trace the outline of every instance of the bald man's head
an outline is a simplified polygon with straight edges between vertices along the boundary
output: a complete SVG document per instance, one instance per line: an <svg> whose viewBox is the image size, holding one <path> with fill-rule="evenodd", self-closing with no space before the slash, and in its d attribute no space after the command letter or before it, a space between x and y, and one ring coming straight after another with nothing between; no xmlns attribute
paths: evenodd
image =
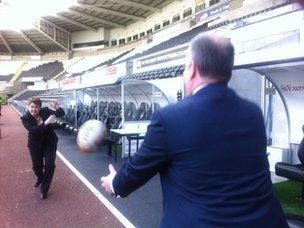
<svg viewBox="0 0 304 228"><path fill-rule="evenodd" d="M192 41L190 47L191 55L191 59L197 64L199 72L202 77L207 77L214 78L219 80L228 82L231 76L234 62L234 48L229 39L223 37L218 35L199 35Z"/></svg>

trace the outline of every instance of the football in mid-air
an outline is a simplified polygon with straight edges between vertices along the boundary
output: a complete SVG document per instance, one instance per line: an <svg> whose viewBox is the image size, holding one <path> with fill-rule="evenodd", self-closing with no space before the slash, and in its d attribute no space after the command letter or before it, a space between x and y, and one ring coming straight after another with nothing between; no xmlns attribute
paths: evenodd
<svg viewBox="0 0 304 228"><path fill-rule="evenodd" d="M98 147L101 143L103 141L106 130L104 123L98 120L88 120L80 127L78 131L76 140L77 144L82 152L87 153L91 152L96 151Z"/></svg>

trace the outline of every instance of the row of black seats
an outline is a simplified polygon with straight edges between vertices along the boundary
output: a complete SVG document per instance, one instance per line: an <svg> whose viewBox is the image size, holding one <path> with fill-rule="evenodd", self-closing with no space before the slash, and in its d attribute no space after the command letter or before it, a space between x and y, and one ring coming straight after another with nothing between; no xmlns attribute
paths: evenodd
<svg viewBox="0 0 304 228"><path fill-rule="evenodd" d="M55 62L51 62L40 65L31 69L27 71L22 72L20 76L19 76L20 78L24 77L28 77L43 76L43 79L46 81L51 78L60 73L64 71L63 63L58 61L53 61Z"/></svg>
<svg viewBox="0 0 304 228"><path fill-rule="evenodd" d="M26 106L21 103L20 103L17 101L13 101L12 104L23 116L26 112Z"/></svg>
<svg viewBox="0 0 304 228"><path fill-rule="evenodd" d="M77 120L74 109L71 105L66 112L65 118L59 121L59 124L63 126L63 129L70 133L77 132L78 127L79 127L89 119L97 119L97 102L92 102L90 106L86 106L79 102L77 106ZM143 101L137 109L134 102L124 103L125 111L125 121L135 121L148 120L151 118L153 107L144 102ZM121 104L118 102L103 102L103 101L99 103L99 110L100 112L99 119L107 125L107 129L111 129L115 122L120 115L121 118ZM159 104L155 103L155 109L161 108ZM77 122L77 128L75 126Z"/></svg>
<svg viewBox="0 0 304 228"><path fill-rule="evenodd" d="M144 72L133 74L126 77L128 79L143 80L147 80L160 79L176 77L182 75L184 71L185 66L183 65L175 65L177 66L172 66L155 70Z"/></svg>
<svg viewBox="0 0 304 228"><path fill-rule="evenodd" d="M28 90L26 91L19 96L14 99L16 100L20 100L18 101L26 100L32 97L38 96L46 91L43 90L35 91Z"/></svg>

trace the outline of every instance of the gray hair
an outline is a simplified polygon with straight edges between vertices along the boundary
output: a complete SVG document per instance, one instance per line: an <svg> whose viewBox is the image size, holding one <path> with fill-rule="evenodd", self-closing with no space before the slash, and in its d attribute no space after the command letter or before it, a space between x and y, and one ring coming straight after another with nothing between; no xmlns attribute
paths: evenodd
<svg viewBox="0 0 304 228"><path fill-rule="evenodd" d="M195 37L191 43L190 47L191 55L192 60L198 65L198 69L201 76L206 76L218 79L222 81L228 82L230 79L232 74L232 70L234 63L234 48L232 44L228 39L224 39L220 40L210 35L200 35Z"/></svg>

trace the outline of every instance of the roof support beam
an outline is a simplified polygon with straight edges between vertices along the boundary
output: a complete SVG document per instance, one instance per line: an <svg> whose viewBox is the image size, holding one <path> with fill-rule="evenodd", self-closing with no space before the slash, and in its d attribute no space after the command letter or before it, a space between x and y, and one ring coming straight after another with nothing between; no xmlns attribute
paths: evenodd
<svg viewBox="0 0 304 228"><path fill-rule="evenodd" d="M40 55L44 53L43 52L30 38L20 30L19 33L33 48L37 51Z"/></svg>
<svg viewBox="0 0 304 228"><path fill-rule="evenodd" d="M127 0L109 0L109 1L118 3L122 5L131 6L142 9L154 12L161 12L162 10L158 8L150 6L144 4L131 1Z"/></svg>
<svg viewBox="0 0 304 228"><path fill-rule="evenodd" d="M70 9L67 9L66 12L70 12L69 13L78 15L82 17L84 17L90 19L94 21L97 21L101 23L109 25L114 27L121 28L126 28L126 27L120 24L106 20L102 19L98 17L93 16L86 14L85 13Z"/></svg>
<svg viewBox="0 0 304 228"><path fill-rule="evenodd" d="M47 23L52 26L70 35L72 34L72 33L65 29L57 25L46 19L42 18L40 18L40 20L45 22L46 23Z"/></svg>
<svg viewBox="0 0 304 228"><path fill-rule="evenodd" d="M14 53L14 52L7 41L4 37L2 33L0 31L0 38L4 43L6 47L9 51L12 56Z"/></svg>
<svg viewBox="0 0 304 228"><path fill-rule="evenodd" d="M50 36L43 31L38 27L35 26L35 29L45 36L49 39L55 43L63 49L68 52L70 51L68 48L61 44L57 41L55 40L57 39Z"/></svg>
<svg viewBox="0 0 304 228"><path fill-rule="evenodd" d="M76 25L89 31L97 32L98 30L94 28L81 23L76 21L72 19L61 15L57 13L55 17L59 18L66 21Z"/></svg>
<svg viewBox="0 0 304 228"><path fill-rule="evenodd" d="M78 6L77 5L80 7L90 9L98 12L111 14L127 18L132 19L139 21L145 21L146 19L147 18L132 15L124 13L117 11L107 9L98 7L91 5L84 4L80 3L78 3L74 6Z"/></svg>

